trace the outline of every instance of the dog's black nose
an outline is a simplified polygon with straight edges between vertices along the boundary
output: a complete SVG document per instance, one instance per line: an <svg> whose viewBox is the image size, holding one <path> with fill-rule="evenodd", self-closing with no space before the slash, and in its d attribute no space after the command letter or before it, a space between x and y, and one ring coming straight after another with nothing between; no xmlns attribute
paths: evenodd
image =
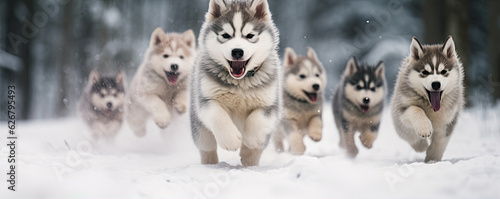
<svg viewBox="0 0 500 199"><path fill-rule="evenodd" d="M313 85L312 86L315 91L318 91L320 87L319 84L315 84Z"/></svg>
<svg viewBox="0 0 500 199"><path fill-rule="evenodd" d="M108 102L107 105L108 108L112 108L112 103L110 102Z"/></svg>
<svg viewBox="0 0 500 199"><path fill-rule="evenodd" d="M365 97L363 100L364 105L365 104L369 104L370 100L369 98Z"/></svg>
<svg viewBox="0 0 500 199"><path fill-rule="evenodd" d="M432 82L432 84L431 85L434 90L439 90L441 86L440 82Z"/></svg>
<svg viewBox="0 0 500 199"><path fill-rule="evenodd" d="M233 49L232 52L232 57L236 59L242 58L244 54L244 51L241 49Z"/></svg>
<svg viewBox="0 0 500 199"><path fill-rule="evenodd" d="M176 64L172 64L171 67L172 71L174 71L178 70L178 65Z"/></svg>

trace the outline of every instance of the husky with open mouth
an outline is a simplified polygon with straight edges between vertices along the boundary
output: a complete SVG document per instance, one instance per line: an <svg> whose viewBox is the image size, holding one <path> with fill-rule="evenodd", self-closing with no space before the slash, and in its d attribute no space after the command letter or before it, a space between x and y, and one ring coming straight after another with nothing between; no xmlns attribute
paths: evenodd
<svg viewBox="0 0 500 199"><path fill-rule="evenodd" d="M218 163L217 147L232 151L240 150L241 161L244 166L255 166L259 164L261 154L268 142L270 134L276 130L280 118L282 106L281 97L280 63L277 51L279 41L277 29L271 18L267 0L240 1L218 0L211 0L205 21L200 32L199 43L199 50L193 71L191 120L192 134L194 141L200 152L202 164L214 164Z"/></svg>
<svg viewBox="0 0 500 199"><path fill-rule="evenodd" d="M351 157L355 157L358 153L358 149L355 144L354 136L357 131L361 133L359 137L363 146L367 148L371 148L375 139L377 138L381 117L383 111L384 101L386 90L386 82L384 72L384 63L380 62L375 66L364 64L359 64L356 58L352 57L348 62L342 78L339 84L334 92L332 105L335 122L338 129L340 139L339 143L340 147L346 149L347 154Z"/></svg>
<svg viewBox="0 0 500 199"><path fill-rule="evenodd" d="M326 76L325 71L315 52L312 48L307 48L307 56L299 56L290 48L286 48L284 58L284 84L283 95L285 111L285 115L281 123L281 127L274 135L274 141L277 151L284 151L283 141L285 137L289 144L290 153L300 155L304 153L305 147L303 140L306 134L314 141L320 141L322 137L322 129L323 125L321 116L322 112L323 99L324 89L326 85Z"/></svg>
<svg viewBox="0 0 500 199"><path fill-rule="evenodd" d="M425 162L434 161L440 161L450 138L457 120L459 113L463 108L464 102L463 67L455 50L455 43L450 35L443 44L435 45L421 45L419 41L414 37L410 46L410 54L403 62L400 68L391 104L393 121L398 135L409 143L416 152L426 152ZM430 138L430 146L427 139Z"/></svg>
<svg viewBox="0 0 500 199"><path fill-rule="evenodd" d="M152 33L147 51L143 62L132 80L128 95L127 114L127 122L135 134L140 137L145 135L146 131L146 123L148 119L152 117L158 127L165 128L169 125L174 111L181 114L186 112L188 108L188 98L189 78L194 60L196 39L192 30L188 30L181 34L175 33L170 33L166 34L161 28L158 28Z"/></svg>

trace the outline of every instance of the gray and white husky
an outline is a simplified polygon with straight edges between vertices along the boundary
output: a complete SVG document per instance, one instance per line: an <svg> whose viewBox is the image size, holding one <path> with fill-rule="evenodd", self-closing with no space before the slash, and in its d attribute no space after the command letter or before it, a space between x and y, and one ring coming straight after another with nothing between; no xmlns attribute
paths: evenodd
<svg viewBox="0 0 500 199"><path fill-rule="evenodd" d="M348 62L342 78L339 84L334 92L332 105L335 122L339 133L340 139L339 143L340 147L346 149L347 154L351 157L355 157L358 153L358 149L355 144L354 136L357 131L361 133L359 137L363 146L367 148L371 148L377 136L384 104L384 100L386 91L386 82L384 72L384 65L381 61L375 66L363 64L359 64L356 58L352 57Z"/></svg>
<svg viewBox="0 0 500 199"><path fill-rule="evenodd" d="M146 132L146 122L151 116L159 128L166 128L170 122L174 111L181 113L186 112L188 107L188 98L189 78L194 60L195 48L195 37L192 30L188 30L181 34L175 33L170 33L166 34L161 28L158 28L152 33L149 46L145 54L145 57L137 72L132 80L128 95L127 114L127 122L136 136L144 136Z"/></svg>
<svg viewBox="0 0 500 199"><path fill-rule="evenodd" d="M287 137L291 153L300 155L304 153L305 149L303 138L306 134L314 141L320 141L322 137L322 126L323 126L321 114L322 114L323 92L326 85L326 76L325 71L315 52L312 48L307 48L307 56L297 56L291 48L286 48L284 58L284 85L283 94L285 115L281 123L281 127L274 135L274 140L277 151L283 151L283 139Z"/></svg>
<svg viewBox="0 0 500 199"><path fill-rule="evenodd" d="M267 0L239 1L211 0L205 21L200 32L199 43L199 48L193 72L191 120L192 134L195 143L200 151L202 164L218 164L217 145L226 150L235 151L240 148L241 163L245 166L253 166L258 165L261 154L267 143L270 135L277 127L282 109L281 94L280 65L277 49L279 41L277 29L271 18Z"/></svg>
<svg viewBox="0 0 500 199"><path fill-rule="evenodd" d="M112 141L121 128L124 114L125 90L125 73L121 70L116 77L101 77L95 68L89 76L87 85L79 101L78 113L90 130L93 141L99 141L103 140L108 141Z"/></svg>
<svg viewBox="0 0 500 199"><path fill-rule="evenodd" d="M426 151L426 155L425 162L434 161L440 161L451 136L459 114L462 109L464 104L463 69L462 65L455 50L455 45L450 35L442 45L421 45L417 39L413 37L410 47L410 54L403 62L400 68L391 105L393 119L396 130L399 136L410 144L416 152L421 152ZM429 146L427 138L431 138Z"/></svg>

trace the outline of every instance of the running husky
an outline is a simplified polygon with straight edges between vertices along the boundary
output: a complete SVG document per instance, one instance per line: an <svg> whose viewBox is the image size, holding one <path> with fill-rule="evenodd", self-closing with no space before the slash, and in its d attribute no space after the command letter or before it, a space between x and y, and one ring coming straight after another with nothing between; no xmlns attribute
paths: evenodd
<svg viewBox="0 0 500 199"><path fill-rule="evenodd" d="M125 73L121 70L116 77L101 77L95 68L90 74L87 85L79 101L79 114L80 116L91 131L91 136L94 141L100 141L101 138L107 141L112 141L113 139L120 129L122 125L124 112L125 90Z"/></svg>
<svg viewBox="0 0 500 199"><path fill-rule="evenodd" d="M440 161L450 138L457 120L459 113L462 109L464 104L463 69L462 65L455 50L455 46L451 36L449 36L443 45L426 45L422 46L414 36L410 46L410 54L403 62L399 72L391 105L394 124L398 135L409 143L415 151L420 152L426 151L426 155L425 162L434 161ZM431 139L429 146L427 138Z"/></svg>
<svg viewBox="0 0 500 199"><path fill-rule="evenodd" d="M127 106L127 122L135 134L140 137L144 136L146 132L146 122L151 116L159 128L166 128L170 122L174 110L180 113L186 112L188 105L188 86L189 82L188 78L192 67L195 51L195 37L193 31L189 30L181 34L173 33L165 34L161 28L158 28L152 33L149 46L145 54L144 60L133 79L131 85L128 97L129 102Z"/></svg>
<svg viewBox="0 0 500 199"><path fill-rule="evenodd" d="M274 136L274 140L277 151L283 151L283 139L287 136L289 143L291 153L299 155L303 154L305 150L305 146L303 142L303 138L306 134L314 141L320 141L322 136L322 120L321 115L322 111L323 93L326 83L326 78L325 71L316 54L312 48L307 48L307 56L297 56L292 48L286 48L284 58L284 85L283 96L285 108L285 118L281 121L281 126Z"/></svg>
<svg viewBox="0 0 500 199"><path fill-rule="evenodd" d="M199 148L203 164L218 164L217 145L226 150L235 151L240 148L241 163L245 166L254 166L258 165L261 154L267 144L271 132L274 132L278 125L282 108L281 93L280 64L277 49L279 40L277 30L271 18L267 0L236 1L211 0L205 21L200 32L199 43L200 50L194 68L193 77L191 120L192 134L195 144Z"/></svg>
<svg viewBox="0 0 500 199"><path fill-rule="evenodd" d="M361 133L359 137L363 146L367 148L371 148L377 136L384 104L384 100L386 91L386 82L384 72L384 66L383 62L379 62L376 66L372 66L363 64L359 64L356 58L352 57L348 62L341 81L334 92L332 105L335 122L338 129L340 139L339 143L340 147L346 149L347 153L350 157L356 157L358 150L355 144L354 136L357 130Z"/></svg>

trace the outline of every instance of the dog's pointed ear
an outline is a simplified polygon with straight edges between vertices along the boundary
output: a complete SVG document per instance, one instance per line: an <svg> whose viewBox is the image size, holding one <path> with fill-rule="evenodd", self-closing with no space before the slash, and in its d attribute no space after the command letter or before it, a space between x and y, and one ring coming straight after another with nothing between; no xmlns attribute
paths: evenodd
<svg viewBox="0 0 500 199"><path fill-rule="evenodd" d="M163 28L157 27L153 32L151 36L150 43L150 47L155 47L159 45L163 40L164 42L165 36L165 32L161 29Z"/></svg>
<svg viewBox="0 0 500 199"><path fill-rule="evenodd" d="M270 20L271 18L271 14L269 10L269 6L267 0L253 0L251 3L250 9L253 13L254 11L254 17L258 19Z"/></svg>
<svg viewBox="0 0 500 199"><path fill-rule="evenodd" d="M222 12L226 9L227 6L225 0L210 0L209 5L209 9L205 17L207 21L212 21L222 16Z"/></svg>
<svg viewBox="0 0 500 199"><path fill-rule="evenodd" d="M380 61L376 66L376 68L375 72L376 76L380 78L384 78L385 74L384 76L385 70L385 65L383 61Z"/></svg>
<svg viewBox="0 0 500 199"><path fill-rule="evenodd" d="M125 85L126 79L126 75L124 71L122 70L120 70L118 74L117 74L115 78L117 83L123 85Z"/></svg>
<svg viewBox="0 0 500 199"><path fill-rule="evenodd" d="M457 56L456 54L455 45L451 35L449 36L448 36L445 42L442 47L442 51L447 57L448 58L456 57Z"/></svg>
<svg viewBox="0 0 500 199"><path fill-rule="evenodd" d="M294 65L297 59L297 56L293 49L289 47L288 46L285 50L284 61L284 66L287 67Z"/></svg>
<svg viewBox="0 0 500 199"><path fill-rule="evenodd" d="M187 46L193 49L195 48L195 42L196 44L195 40L196 40L194 33L192 29L190 29L186 31L182 34L182 40L186 42Z"/></svg>
<svg viewBox="0 0 500 199"><path fill-rule="evenodd" d="M346 68L344 72L344 75L347 76L354 75L352 74L356 73L358 66L357 58L354 56L352 57L351 57L347 64Z"/></svg>
<svg viewBox="0 0 500 199"><path fill-rule="evenodd" d="M316 53L313 48L309 47L307 49L307 57L316 61L319 63L320 62L318 58Z"/></svg>
<svg viewBox="0 0 500 199"><path fill-rule="evenodd" d="M97 70L97 69L94 68L90 73L89 76L88 82L92 84L94 84L98 82L100 78L100 76Z"/></svg>
<svg viewBox="0 0 500 199"><path fill-rule="evenodd" d="M415 38L417 37L413 37L412 40L410 47L410 53L411 57L415 60L418 60L422 58L424 54L424 50L421 45L419 41Z"/></svg>

